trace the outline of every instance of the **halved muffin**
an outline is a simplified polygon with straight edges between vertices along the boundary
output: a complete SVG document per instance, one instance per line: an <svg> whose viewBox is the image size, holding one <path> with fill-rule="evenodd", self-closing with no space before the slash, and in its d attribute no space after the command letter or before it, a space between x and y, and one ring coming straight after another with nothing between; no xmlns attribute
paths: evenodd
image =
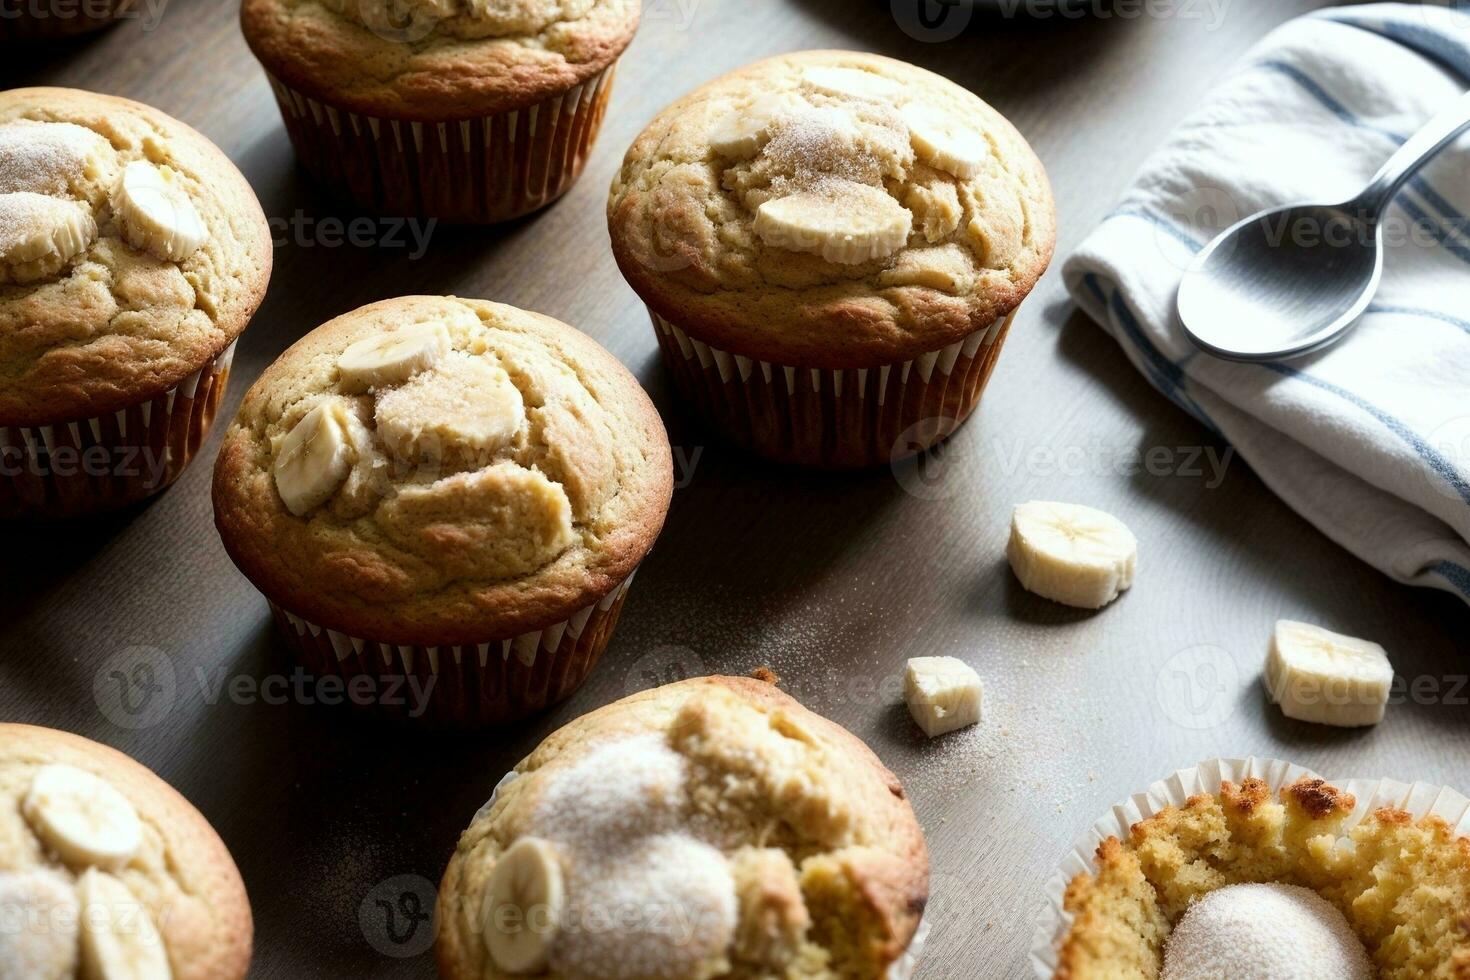
<svg viewBox="0 0 1470 980"><path fill-rule="evenodd" d="M1218 795L1194 795L1183 808L1170 806L1133 826L1126 842L1110 836L1097 851L1097 873L1076 876L1066 891L1065 908L1075 918L1062 943L1055 976L1061 980L1096 978L1152 978L1162 975L1170 935L1189 909L1206 895L1240 884L1269 882L1305 887L1326 899L1345 916L1384 980L1470 977L1470 840L1456 835L1445 821L1434 816L1418 819L1402 809L1381 808L1353 827L1346 826L1358 803L1354 797L1319 779L1302 778L1283 789L1278 802L1265 781L1251 778L1238 783L1224 782Z"/></svg>

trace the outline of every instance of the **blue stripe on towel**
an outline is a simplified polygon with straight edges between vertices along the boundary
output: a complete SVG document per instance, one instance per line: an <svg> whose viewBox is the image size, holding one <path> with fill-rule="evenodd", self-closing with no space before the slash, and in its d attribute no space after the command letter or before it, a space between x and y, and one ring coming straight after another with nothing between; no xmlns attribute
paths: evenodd
<svg viewBox="0 0 1470 980"><path fill-rule="evenodd" d="M1470 570L1453 562L1443 561L1430 566L1426 571L1440 576L1450 583L1468 598L1470 598Z"/></svg>
<svg viewBox="0 0 1470 980"><path fill-rule="evenodd" d="M1285 377L1302 381L1335 395L1372 416L1412 448L1427 465L1455 490L1465 503L1470 504L1470 485L1453 464L1402 421L1350 391L1318 377L1298 370L1290 365L1272 361L1261 366Z"/></svg>
<svg viewBox="0 0 1470 980"><path fill-rule="evenodd" d="M1393 20L1377 20L1369 19L1350 9L1330 9L1313 15L1372 33L1397 43L1435 61L1466 79L1470 79L1470 46L1447 34L1430 29L1425 25ZM1462 10L1466 5L1458 0L1453 6ZM1470 29L1470 21L1466 21L1465 27Z"/></svg>

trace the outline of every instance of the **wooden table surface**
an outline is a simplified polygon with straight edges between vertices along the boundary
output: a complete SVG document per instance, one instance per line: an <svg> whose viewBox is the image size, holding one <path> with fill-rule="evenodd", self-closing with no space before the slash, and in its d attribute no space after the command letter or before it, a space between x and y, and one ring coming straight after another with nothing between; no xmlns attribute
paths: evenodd
<svg viewBox="0 0 1470 980"><path fill-rule="evenodd" d="M218 828L242 868L257 919L255 977L431 977L430 928L412 913L426 907L458 834L501 775L550 731L587 710L665 679L773 665L794 695L862 735L907 784L934 853L933 933L920 978L1023 977L1043 881L1079 833L1116 800L1200 759L1251 754L1287 758L1335 776L1388 775L1467 785L1467 611L1449 596L1399 587L1342 551L1277 500L1238 458L1213 473L1226 449L1149 387L1105 334L1075 311L1054 268L1022 310L978 416L927 466L846 476L796 473L744 458L686 420L658 363L653 331L607 250L603 200L624 148L660 107L696 85L760 56L821 46L873 50L935 69L974 90L1015 121L1049 166L1062 222L1057 265L1115 202L1143 157L1233 60L1274 25L1319 4L1311 0L1150 2L1147 15L1013 21L979 14L954 40L915 39L882 0L649 0L644 28L624 60L608 123L582 183L548 212L497 230L435 230L423 256L374 222L375 247L342 244L333 222L355 218L299 176L267 84L239 36L232 2L172 0L152 24L134 20L101 37L4 53L4 85L68 85L141 99L191 123L220 145L251 180L280 236L269 297L240 345L227 412L270 360L317 323L370 301L405 293L483 296L548 313L587 330L630 366L656 397L677 448L680 484L663 538L641 572L605 660L572 701L513 730L444 737L384 728L350 711L261 684L292 669L274 641L265 603L228 561L213 530L207 486L219 428L199 463L160 500L116 518L57 527L10 526L0 562L0 717L69 729L128 751L180 788ZM1369 732L1329 731L1284 720L1264 699L1257 677L1276 618L1299 618L1382 641L1419 691ZM1032 498L1078 500L1119 514L1142 540L1138 586L1100 615L1073 612L1022 592L1005 567L1003 545L1011 506ZM929 744L919 737L892 691L908 656L954 654L974 663L987 682L988 718L980 729ZM113 673L140 663L151 665L164 690L138 714L117 711ZM1155 466L1129 465L1153 450Z"/></svg>

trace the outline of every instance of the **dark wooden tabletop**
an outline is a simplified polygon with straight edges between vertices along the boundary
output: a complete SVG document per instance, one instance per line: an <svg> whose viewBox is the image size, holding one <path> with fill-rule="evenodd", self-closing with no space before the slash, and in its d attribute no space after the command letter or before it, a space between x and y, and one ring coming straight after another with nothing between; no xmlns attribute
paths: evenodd
<svg viewBox="0 0 1470 980"><path fill-rule="evenodd" d="M1470 735L1467 611L1449 596L1399 587L1338 548L1277 500L1238 458L1217 478L1207 462L1227 450L1146 384L1107 336L1075 311L1054 268L1022 310L978 416L924 468L841 476L793 472L746 459L687 421L659 364L649 322L609 256L602 205L623 149L662 105L716 75L768 54L824 46L876 51L927 66L973 89L1014 121L1047 162L1060 206L1059 261L1113 205L1143 157L1237 56L1276 24L1319 4L1310 0L1164 0L1119 4L1110 17L1011 19L976 13L964 31L908 29L887 0L648 0L644 29L624 59L607 126L582 183L548 212L496 230L435 230L423 255L370 221L371 247L341 243L351 213L318 193L297 171L270 90L238 34L235 5L217 0L153 0L141 18L95 38L0 53L3 85L62 84L141 99L191 123L220 145L250 179L279 235L271 293L240 345L229 413L258 373L294 340L331 316L398 293L450 293L491 298L557 316L597 337L640 376L665 414L678 455L680 484L663 538L640 574L604 662L572 701L512 730L444 737L390 729L268 678L291 678L261 598L226 559L213 529L207 488L218 429L200 462L160 500L118 517L59 527L6 527L0 557L0 717L69 729L128 751L182 790L218 828L244 872L257 922L255 977L431 977L428 925L414 928L460 832L502 774L549 732L580 713L659 681L773 665L793 694L862 735L907 784L934 853L933 933L920 978L1023 977L1042 883L1076 836L1114 801L1200 759L1251 754L1288 758L1332 776L1403 776L1465 785ZM1384 642L1401 673L1432 693L1394 705L1380 728L1352 733L1287 722L1263 697L1257 677L1276 618L1299 618ZM1078 614L1024 593L1006 570L1002 551L1011 506L1034 497L1090 503L1123 517L1143 543L1138 586L1102 614ZM981 729L930 744L916 734L893 690L908 656L963 656L987 680L987 719ZM138 715L118 711L108 688L119 665L151 664L164 690ZM1150 449L1169 464L1129 472Z"/></svg>

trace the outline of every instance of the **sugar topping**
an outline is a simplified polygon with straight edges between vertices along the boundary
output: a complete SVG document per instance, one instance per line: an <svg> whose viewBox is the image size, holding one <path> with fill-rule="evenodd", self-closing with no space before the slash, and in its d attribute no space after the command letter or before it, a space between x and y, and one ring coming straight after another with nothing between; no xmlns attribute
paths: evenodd
<svg viewBox="0 0 1470 980"><path fill-rule="evenodd" d="M555 843L567 861L567 905L551 963L562 976L591 980L670 980L706 974L705 966L721 960L733 937L737 916L734 879L727 858L713 846L683 831L689 765L658 732L615 740L597 748L551 780L534 816L534 833Z"/></svg>
<svg viewBox="0 0 1470 980"><path fill-rule="evenodd" d="M1277 884L1244 884L1213 891L1191 907L1174 931L1166 951L1163 980L1203 980L1227 976L1233 980L1315 980L1326 976L1337 980L1371 980L1375 973L1363 945L1341 912L1317 893L1302 887Z"/></svg>
<svg viewBox="0 0 1470 980"><path fill-rule="evenodd" d="M18 121L0 125L0 194L27 192L56 196L66 195L85 178L98 176L102 158L110 148L105 140L95 132L71 123Z"/></svg>
<svg viewBox="0 0 1470 980"><path fill-rule="evenodd" d="M631 852L611 855L606 861L579 865L572 870L568 907L550 962L561 976L591 980L674 980L711 975L710 965L722 962L733 937L737 918L735 885L728 859L714 847L681 834L666 834L638 840Z"/></svg>

